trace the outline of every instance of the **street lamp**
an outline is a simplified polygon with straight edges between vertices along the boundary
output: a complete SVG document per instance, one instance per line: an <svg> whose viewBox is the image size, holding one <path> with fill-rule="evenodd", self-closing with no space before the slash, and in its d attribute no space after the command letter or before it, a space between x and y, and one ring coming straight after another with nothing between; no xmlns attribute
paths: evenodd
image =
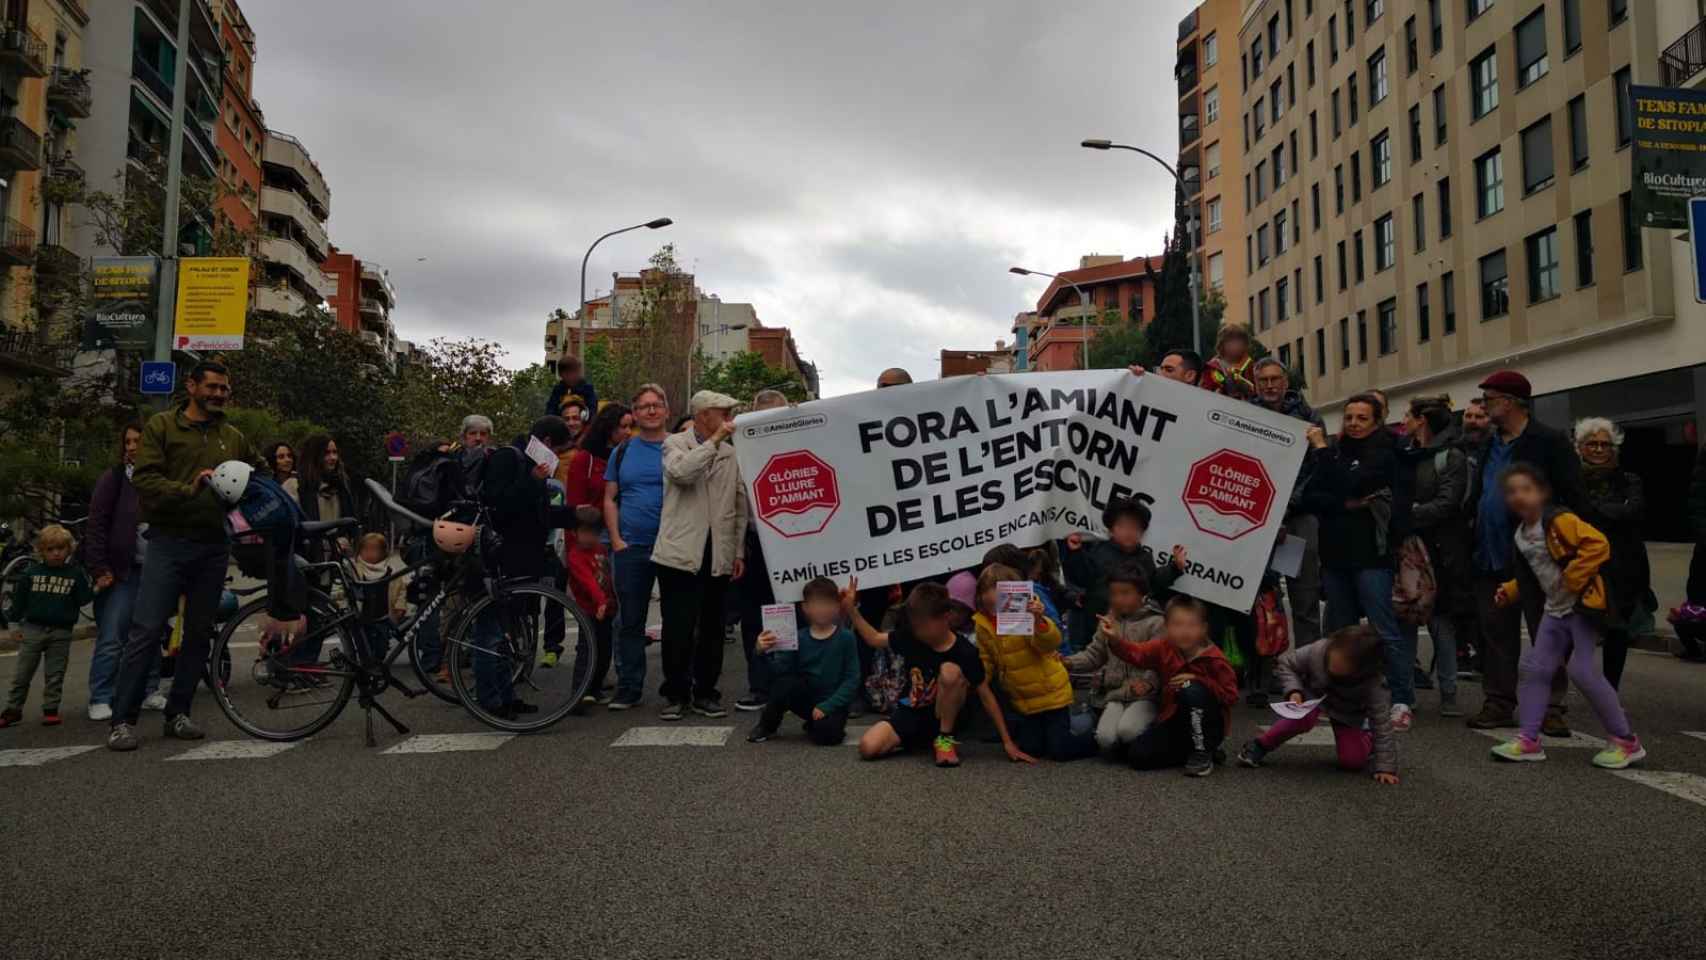
<svg viewBox="0 0 1706 960"><path fill-rule="evenodd" d="M692 369L693 359L698 346L703 340L703 333L698 329L699 325L695 318L695 335L691 342L687 357L686 376L686 392L690 399L692 392ZM731 324L714 324L714 330L719 336L719 350L720 348L720 338L722 334L746 329L748 325L744 322Z"/></svg>
<svg viewBox="0 0 1706 960"><path fill-rule="evenodd" d="M1199 302L1195 246L1195 214L1187 221L1188 241L1187 262L1192 314L1192 340L1193 350L1201 355L1200 307ZM1173 167L1158 156L1146 150L1135 146L1114 143L1106 139L1087 139L1080 142L1083 148L1105 151L1117 149L1138 153L1156 162L1174 178L1176 184L1175 209L1177 214L1187 198L1184 181Z"/></svg>
<svg viewBox="0 0 1706 960"><path fill-rule="evenodd" d="M1088 296L1079 284L1061 275L1014 266L1007 271L1015 275L1045 277L1067 284L1077 292L1082 309L1089 310L1091 306ZM1083 364L1085 370L1090 370L1088 323L1081 325L1081 337Z"/></svg>
<svg viewBox="0 0 1706 960"><path fill-rule="evenodd" d="M577 355L583 358L585 354L588 319L586 308L586 269L593 250L604 240L616 235L643 228L654 230L669 226L673 223L672 219L665 217L608 232L596 239L587 250L582 262L580 274L580 320L577 347Z"/></svg>

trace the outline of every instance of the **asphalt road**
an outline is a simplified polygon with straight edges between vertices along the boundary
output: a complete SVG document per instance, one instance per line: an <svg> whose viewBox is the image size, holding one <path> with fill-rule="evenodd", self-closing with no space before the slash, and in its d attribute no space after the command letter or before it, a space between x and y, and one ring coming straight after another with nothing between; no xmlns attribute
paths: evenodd
<svg viewBox="0 0 1706 960"><path fill-rule="evenodd" d="M196 707L211 736L203 746L158 740L158 718L145 717L143 749L125 756L94 749L45 762L27 750L98 745L105 732L81 711L88 644L77 645L63 729L27 726L0 732L0 958L105 957L931 957L1061 958L1155 956L1706 957L1706 745L1706 711L1706 669L1653 654L1633 653L1624 691L1651 753L1644 770L1698 801L1589 767L1592 749L1552 747L1546 764L1494 765L1486 753L1494 741L1434 715L1432 693L1400 749L1404 784L1392 789L1331 769L1331 747L1288 745L1262 771L1222 768L1206 780L1115 768L1098 761L1027 768L1008 764L994 745L968 743L962 769L938 771L922 756L862 764L850 746L816 748L794 735L757 747L743 741L750 715L664 726L654 710L594 714L529 738L417 736L480 733L457 707L391 697L417 737L383 734L378 749L365 748L357 709L313 740L265 757L172 761L196 751L267 750L239 737L202 692ZM1231 749L1270 715L1238 706ZM741 693L738 651L728 647L726 698ZM624 741L697 738L710 745L613 746ZM1578 698L1571 715L1583 733L1601 733Z"/></svg>

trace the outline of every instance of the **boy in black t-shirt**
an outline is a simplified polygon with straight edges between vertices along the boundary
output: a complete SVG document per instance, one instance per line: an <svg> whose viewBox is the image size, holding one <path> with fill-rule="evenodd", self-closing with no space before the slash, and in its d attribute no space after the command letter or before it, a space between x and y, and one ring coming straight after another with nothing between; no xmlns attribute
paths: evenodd
<svg viewBox="0 0 1706 960"><path fill-rule="evenodd" d="M895 752L909 752L930 742L937 766L952 767L960 765L954 729L968 692L974 691L999 733L1009 759L1033 764L1036 760L1020 749L1010 734L975 647L952 630L949 620L953 605L945 586L928 582L915 586L905 603L904 616L894 630L884 633L873 627L860 615L857 605L857 581L852 579L842 595L842 607L862 641L875 648L889 648L902 657L907 668L900 700L888 718L873 725L859 740L861 759L877 759Z"/></svg>

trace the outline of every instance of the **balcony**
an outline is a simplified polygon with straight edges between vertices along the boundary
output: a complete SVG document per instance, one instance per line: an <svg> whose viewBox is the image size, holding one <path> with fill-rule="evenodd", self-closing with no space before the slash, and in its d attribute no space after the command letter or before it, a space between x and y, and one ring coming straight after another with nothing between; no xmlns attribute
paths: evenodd
<svg viewBox="0 0 1706 960"><path fill-rule="evenodd" d="M1667 87L1684 87L1706 67L1706 20L1702 20L1663 51L1659 57L1662 81L1661 85Z"/></svg>
<svg viewBox="0 0 1706 960"><path fill-rule="evenodd" d="M39 170L42 165L42 146L40 136L16 116L0 117L0 171L28 171Z"/></svg>
<svg viewBox="0 0 1706 960"><path fill-rule="evenodd" d="M0 223L0 265L15 266L33 266L36 260L37 238L35 232L17 220L5 217Z"/></svg>
<svg viewBox="0 0 1706 960"><path fill-rule="evenodd" d="M89 117L92 107L92 90L87 70L76 70L60 67L55 67L48 85L46 97L49 108L67 117L83 119Z"/></svg>
<svg viewBox="0 0 1706 960"><path fill-rule="evenodd" d="M65 376L70 372L67 351L54 345L38 331L24 330L5 330L0 327L0 369L7 369L15 372L43 376Z"/></svg>
<svg viewBox="0 0 1706 960"><path fill-rule="evenodd" d="M1180 146L1182 150L1194 144L1200 139L1201 131L1198 113L1194 112L1194 107L1193 112L1182 113L1179 118L1179 132Z"/></svg>
<svg viewBox="0 0 1706 960"><path fill-rule="evenodd" d="M40 78L48 75L48 48L46 42L27 26L7 24L0 31L0 69L8 69L25 77Z"/></svg>
<svg viewBox="0 0 1706 960"><path fill-rule="evenodd" d="M48 179L68 185L73 184L80 184L86 180L86 172L75 160L71 154L68 152L47 158Z"/></svg>
<svg viewBox="0 0 1706 960"><path fill-rule="evenodd" d="M1178 40L1182 42L1184 40L1197 30L1198 24L1198 11L1194 9L1180 21L1178 29Z"/></svg>
<svg viewBox="0 0 1706 960"><path fill-rule="evenodd" d="M265 214L286 217L298 225L308 241L310 255L323 258L329 250L329 238L324 225L301 196L291 191L263 185L261 192L260 209Z"/></svg>
<svg viewBox="0 0 1706 960"><path fill-rule="evenodd" d="M308 306L307 302L299 292L288 286L263 286L254 291L253 304L255 310L275 312L294 316L303 312Z"/></svg>
<svg viewBox="0 0 1706 960"><path fill-rule="evenodd" d="M81 272L83 265L81 258L70 250L56 244L42 244L37 248L35 261L36 271L39 278L57 278L75 276Z"/></svg>
<svg viewBox="0 0 1706 960"><path fill-rule="evenodd" d="M306 149L295 137L275 131L268 130L262 161L267 165L281 168L287 171L303 184L310 205L321 219L329 216L330 194L323 176Z"/></svg>
<svg viewBox="0 0 1706 960"><path fill-rule="evenodd" d="M132 76L160 101L169 116L174 103L174 90L172 80L166 77L139 50L133 52L132 65Z"/></svg>
<svg viewBox="0 0 1706 960"><path fill-rule="evenodd" d="M335 286L318 264L311 260L301 245L291 239L275 236L262 237L259 253L265 261L285 268L294 274L304 286L302 291L314 290L322 299L335 291Z"/></svg>

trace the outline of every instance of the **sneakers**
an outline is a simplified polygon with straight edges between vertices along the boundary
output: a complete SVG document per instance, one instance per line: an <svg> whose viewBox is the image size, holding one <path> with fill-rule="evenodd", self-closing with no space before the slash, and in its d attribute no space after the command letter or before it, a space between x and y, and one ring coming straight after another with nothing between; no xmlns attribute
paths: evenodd
<svg viewBox="0 0 1706 960"><path fill-rule="evenodd" d="M641 698L636 696L630 698L617 696L609 700L606 707L611 711L625 711L639 706L641 702Z"/></svg>
<svg viewBox="0 0 1706 960"><path fill-rule="evenodd" d="M767 704L767 699L751 695L738 699L735 704L735 710L742 712L754 712L761 711Z"/></svg>
<svg viewBox="0 0 1706 960"><path fill-rule="evenodd" d="M57 709L49 710L44 709L41 722L43 726L59 726L63 722Z"/></svg>
<svg viewBox="0 0 1706 960"><path fill-rule="evenodd" d="M694 712L708 718L715 719L726 717L727 713L719 697L703 697L692 702L691 707Z"/></svg>
<svg viewBox="0 0 1706 960"><path fill-rule="evenodd" d="M1251 739L1242 746L1237 756L1238 763L1242 766L1250 768L1261 767L1268 752L1256 739Z"/></svg>
<svg viewBox="0 0 1706 960"><path fill-rule="evenodd" d="M0 728L4 728L18 725L22 720L22 714L21 710L13 708L8 708L0 712Z"/></svg>
<svg viewBox="0 0 1706 960"><path fill-rule="evenodd" d="M1408 732L1411 728L1413 720L1412 709L1406 704L1394 704L1391 709L1391 722L1395 732Z"/></svg>
<svg viewBox="0 0 1706 960"><path fill-rule="evenodd" d="M761 723L754 726L752 730L746 738L747 742L756 744L766 742L773 736L774 731L766 730Z"/></svg>
<svg viewBox="0 0 1706 960"><path fill-rule="evenodd" d="M1447 718L1459 718L1465 716L1454 697L1450 698L1442 697L1440 704L1440 716Z"/></svg>
<svg viewBox="0 0 1706 960"><path fill-rule="evenodd" d="M1645 758L1647 754L1637 737L1623 739L1612 737L1608 748L1595 754L1591 761L1594 766L1605 769L1618 770L1623 769Z"/></svg>
<svg viewBox="0 0 1706 960"><path fill-rule="evenodd" d="M1549 711L1544 718L1542 726L1542 734L1547 737L1566 738L1571 737L1571 730L1561 714Z"/></svg>
<svg viewBox="0 0 1706 960"><path fill-rule="evenodd" d="M665 704L660 712L660 719L666 721L680 721L686 712L687 704L672 701Z"/></svg>
<svg viewBox="0 0 1706 960"><path fill-rule="evenodd" d="M1513 762L1532 762L1545 760L1546 756L1540 743L1536 740L1529 740L1520 736L1491 748L1493 758Z"/></svg>
<svg viewBox="0 0 1706 960"><path fill-rule="evenodd" d="M169 738L191 741L205 739L205 732L194 723L187 714L180 714L166 719L163 735Z"/></svg>
<svg viewBox="0 0 1706 960"><path fill-rule="evenodd" d="M141 705L141 710L159 712L165 709L167 702L167 688L157 688L144 699Z"/></svg>
<svg viewBox="0 0 1706 960"><path fill-rule="evenodd" d="M1486 705L1475 715L1466 721L1466 725L1472 729L1493 729L1517 726L1514 715L1508 711L1501 711L1490 705Z"/></svg>
<svg viewBox="0 0 1706 960"><path fill-rule="evenodd" d="M547 669L556 667L559 659L557 652L547 651L540 660L540 666Z"/></svg>
<svg viewBox="0 0 1706 960"><path fill-rule="evenodd" d="M958 767L961 761L957 752L958 740L950 735L943 734L936 737L933 743L933 748L935 764L939 767Z"/></svg>
<svg viewBox="0 0 1706 960"><path fill-rule="evenodd" d="M105 703L91 703L88 709L88 719L97 722L103 722L110 721L112 715L112 711L110 705Z"/></svg>
<svg viewBox="0 0 1706 960"><path fill-rule="evenodd" d="M130 724L120 722L111 728L107 742L107 748L112 751L121 752L135 751L140 745L133 728Z"/></svg>
<svg viewBox="0 0 1706 960"><path fill-rule="evenodd" d="M609 688L605 688L591 695L591 702L596 705L603 706L607 706L613 703L615 699L615 693Z"/></svg>
<svg viewBox="0 0 1706 960"><path fill-rule="evenodd" d="M1207 751L1196 750L1191 752L1184 765L1184 775L1192 777L1208 777L1213 771L1213 760L1211 754Z"/></svg>

